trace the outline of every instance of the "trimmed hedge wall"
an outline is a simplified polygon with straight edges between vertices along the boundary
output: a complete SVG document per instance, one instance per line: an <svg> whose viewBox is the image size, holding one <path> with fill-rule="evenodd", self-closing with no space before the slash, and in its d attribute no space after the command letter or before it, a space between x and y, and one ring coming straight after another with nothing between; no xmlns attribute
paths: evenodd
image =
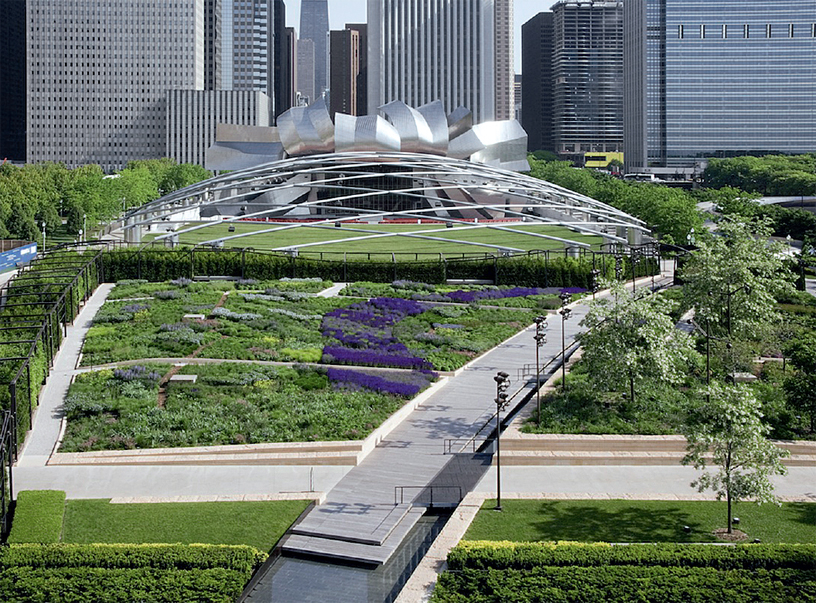
<svg viewBox="0 0 816 603"><path fill-rule="evenodd" d="M466 569L529 569L542 566L584 566L629 565L711 567L722 569L745 568L792 568L816 570L816 545L790 544L749 544L729 547L723 546L673 544L635 544L623 546L614 546L604 543L585 544L581 543L526 543L479 541L465 541L450 551L448 558L449 568L453 570Z"/></svg>
<svg viewBox="0 0 816 603"><path fill-rule="evenodd" d="M131 603L135 601L148 601L152 603L230 603L236 600L252 573L266 557L264 553L246 546L188 545L14 545L0 552L0 601L9 602L84 603L90 601L97 603Z"/></svg>
<svg viewBox="0 0 816 603"><path fill-rule="evenodd" d="M58 543L61 538L66 495L64 491L49 490L19 492L16 501L15 518L12 524L12 528L7 540L10 543Z"/></svg>
<svg viewBox="0 0 816 603"><path fill-rule="evenodd" d="M377 282L392 282L396 280L409 280L434 284L444 283L448 279L492 281L496 284L535 287L575 287L590 288L593 265L590 255L581 259L569 258L554 253L472 260L442 260L435 262L385 262L354 260L348 262L312 259L249 251L245 252L225 250L156 249L148 248L143 250L125 249L106 252L104 256L105 279L110 282L128 279L145 279L151 281L161 281L194 276L229 276L264 280L285 278L320 278L337 282L352 282L362 280ZM598 256L595 266L607 278L614 278L615 258ZM658 263L651 258L637 263L635 267L637 276L645 276L659 271ZM631 278L632 265L628 258L623 258L622 278Z"/></svg>
<svg viewBox="0 0 816 603"><path fill-rule="evenodd" d="M449 570L440 577L432 599L434 603L564 602L577 603L589 602L632 603L676 601L727 601L731 603L816 601L816 545L747 545L725 546L697 545L631 545L468 542L460 544L448 556Z"/></svg>

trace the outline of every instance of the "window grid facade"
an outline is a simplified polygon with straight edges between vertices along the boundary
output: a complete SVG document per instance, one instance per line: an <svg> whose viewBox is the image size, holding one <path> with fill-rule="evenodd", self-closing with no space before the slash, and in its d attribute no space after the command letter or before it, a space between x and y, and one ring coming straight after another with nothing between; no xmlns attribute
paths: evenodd
<svg viewBox="0 0 816 603"><path fill-rule="evenodd" d="M626 77L638 80L627 87L627 120L638 123L632 111L641 110L646 117L640 130L627 126L626 164L634 167L688 167L705 157L753 152L804 153L816 150L816 59L816 0L789 0L770 2L759 0L627 0L627 36L644 41L646 52L645 72L638 66L634 52L626 54ZM642 136L646 141L646 149L638 150L629 144ZM637 17L636 10L645 10L642 18ZM640 96L636 90L639 85L645 88Z"/></svg>
<svg viewBox="0 0 816 603"><path fill-rule="evenodd" d="M27 161L32 162L50 161L65 162L70 168L94 162L107 171L121 169L130 160L165 156L166 132L166 91L175 88L202 89L204 84L203 0L167 3L163 0L107 0L103 11L97 0L29 0L27 24Z"/></svg>
<svg viewBox="0 0 816 603"><path fill-rule="evenodd" d="M444 0L368 0L369 35L368 62L370 66L368 85L368 113L375 113L378 107L394 100L401 100L410 106L417 107L440 99L448 113L461 106L471 109L477 122L496 120L498 96L512 99L512 77L504 77L507 89L497 90L497 26L497 8L494 0L462 0L454 3ZM510 4L506 3L502 10L509 10Z"/></svg>
<svg viewBox="0 0 816 603"><path fill-rule="evenodd" d="M582 163L584 154L592 152L621 152L623 144L623 2L602 0L567 0L553 5L554 38L552 63L553 89L553 125L556 153Z"/></svg>

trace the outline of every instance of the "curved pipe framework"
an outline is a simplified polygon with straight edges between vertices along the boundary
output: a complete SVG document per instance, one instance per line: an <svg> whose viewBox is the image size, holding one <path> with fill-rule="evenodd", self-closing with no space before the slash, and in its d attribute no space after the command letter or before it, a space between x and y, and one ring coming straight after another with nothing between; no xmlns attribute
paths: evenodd
<svg viewBox="0 0 816 603"><path fill-rule="evenodd" d="M507 231L560 242L571 247L590 247L587 243L540 233L524 231L501 224L481 221L499 218L516 219L520 222L561 226L580 234L601 236L607 241L625 245L639 244L649 232L644 222L601 202L535 178L483 164L432 155L397 152L356 151L290 158L222 175L174 192L128 213L125 223L127 240L140 242L142 228L155 226L167 232L154 240L176 239L178 235L246 219L268 220L269 227L246 233L215 237L198 245L215 244L250 236L299 228L333 228L337 222L372 221L391 218L428 219L460 225L455 232L476 229ZM521 250L450 238L451 231L443 228L396 233L357 229L362 235L345 241L398 236L434 241L453 242L509 251ZM335 242L327 241L297 246L302 248ZM439 232L447 232L445 238L432 236ZM292 224L292 218L310 219ZM287 222L274 222L285 217Z"/></svg>

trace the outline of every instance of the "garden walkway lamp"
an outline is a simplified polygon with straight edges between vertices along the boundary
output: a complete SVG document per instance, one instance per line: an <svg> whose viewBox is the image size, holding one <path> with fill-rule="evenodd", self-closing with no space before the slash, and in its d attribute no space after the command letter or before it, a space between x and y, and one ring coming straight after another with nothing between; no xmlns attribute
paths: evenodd
<svg viewBox="0 0 816 603"><path fill-rule="evenodd" d="M42 231L43 249L43 253L45 253L46 243L46 222L43 220L41 223Z"/></svg>
<svg viewBox="0 0 816 603"><path fill-rule="evenodd" d="M634 296L636 285L636 267L640 261L641 257L634 248L631 255L632 275L632 291Z"/></svg>
<svg viewBox="0 0 816 603"><path fill-rule="evenodd" d="M87 218L87 214L83 213L83 228L81 232L81 236L84 232L84 236L87 237L87 224L86 222ZM82 242L83 241L85 240L81 238Z"/></svg>
<svg viewBox="0 0 816 603"><path fill-rule="evenodd" d="M536 345L536 394L538 423L541 424L541 398L540 389L541 385L540 380L540 349L547 341L546 329L548 328L547 318L543 316L539 316L535 318L536 332L534 338Z"/></svg>
<svg viewBox="0 0 816 603"><path fill-rule="evenodd" d="M562 318L562 388L565 393L567 388L566 381L566 364L565 353L566 349L565 342L565 322L571 317L571 309L567 307L570 302L572 295L567 292L562 292L560 295L562 306L559 312Z"/></svg>
<svg viewBox="0 0 816 603"><path fill-rule="evenodd" d="M496 385L496 396L495 401L497 409L496 414L497 423L496 426L496 455L497 477L497 501L495 510L502 511L501 500L501 475L500 452L501 416L500 415L501 411L507 404L508 394L506 393L510 385L509 374L500 370L494 378Z"/></svg>

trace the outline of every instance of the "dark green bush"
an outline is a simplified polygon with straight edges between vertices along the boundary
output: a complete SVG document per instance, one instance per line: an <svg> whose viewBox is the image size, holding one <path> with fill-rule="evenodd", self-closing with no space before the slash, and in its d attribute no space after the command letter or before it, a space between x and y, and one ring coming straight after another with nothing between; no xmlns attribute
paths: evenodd
<svg viewBox="0 0 816 603"><path fill-rule="evenodd" d="M64 491L50 490L22 491L18 493L16 503L15 515L11 531L8 537L8 543L56 543L60 541L62 530L66 495Z"/></svg>
<svg viewBox="0 0 816 603"><path fill-rule="evenodd" d="M612 603L682 601L727 601L731 603L816 601L816 545L747 545L725 546L695 545L634 545L479 542L459 544L448 556L449 571L441 575L432 599L436 603L571 602L608 602Z"/></svg>
<svg viewBox="0 0 816 603"><path fill-rule="evenodd" d="M254 570L266 559L266 554L252 547L243 545L171 544L66 544L14 544L0 553L0 567L64 568L95 567L126 569L146 568L183 570L221 568L245 573Z"/></svg>
<svg viewBox="0 0 816 603"><path fill-rule="evenodd" d="M461 544L449 552L448 561L450 569L529 569L540 566L661 565L666 566L713 567L718 569L755 568L773 569L778 568L816 569L816 545L788 544L755 544L724 547L699 545L637 544L622 546L612 546L604 544L564 544L485 542L476 541Z"/></svg>

